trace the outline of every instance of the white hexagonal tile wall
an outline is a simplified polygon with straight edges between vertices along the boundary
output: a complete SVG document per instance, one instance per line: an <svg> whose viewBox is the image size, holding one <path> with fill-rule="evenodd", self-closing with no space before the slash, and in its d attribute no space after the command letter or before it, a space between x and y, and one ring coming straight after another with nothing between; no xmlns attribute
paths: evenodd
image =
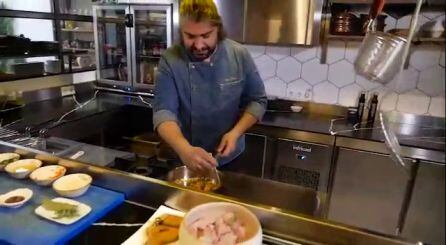
<svg viewBox="0 0 446 245"><path fill-rule="evenodd" d="M288 47L269 46L268 46L266 48L266 54L272 58L276 60L279 60L284 58L290 55L290 48Z"/></svg>
<svg viewBox="0 0 446 245"><path fill-rule="evenodd" d="M404 112L416 114L423 114L427 113L429 105L430 100L431 99L421 92L417 90L413 90L406 93L399 95L397 107L397 111Z"/></svg>
<svg viewBox="0 0 446 245"><path fill-rule="evenodd" d="M388 14L386 20L385 18L385 23L386 25L384 29L385 32L389 31L387 30L395 29L397 24L397 20L391 16L389 15Z"/></svg>
<svg viewBox="0 0 446 245"><path fill-rule="evenodd" d="M438 117L445 117L445 98L443 97L432 97L431 100L429 108L429 111L428 111L430 115Z"/></svg>
<svg viewBox="0 0 446 245"><path fill-rule="evenodd" d="M399 74L397 74L393 80L387 84L385 85L389 88L393 91L394 91L398 93L403 93L416 88L419 77L419 72L410 66L408 69L404 70Z"/></svg>
<svg viewBox="0 0 446 245"><path fill-rule="evenodd" d="M436 66L429 69L422 71L420 75L420 79L418 84L418 88L428 95L433 96L437 96L444 95L445 91L445 69L439 66Z"/></svg>
<svg viewBox="0 0 446 245"><path fill-rule="evenodd" d="M354 62L356 58L359 47L361 43L362 42L348 42L345 51L345 59L351 62L351 63L355 63Z"/></svg>
<svg viewBox="0 0 446 245"><path fill-rule="evenodd" d="M275 96L279 98L284 98L286 95L286 91L287 87L285 83L281 80L278 78L272 78L265 81L264 82L266 93L269 96Z"/></svg>
<svg viewBox="0 0 446 245"><path fill-rule="evenodd" d="M313 99L315 102L322 103L333 104L337 103L338 97L338 88L331 83L327 81L322 83L321 83L313 87Z"/></svg>
<svg viewBox="0 0 446 245"><path fill-rule="evenodd" d="M389 90L387 87L382 86L377 88L370 91L370 94L377 93L378 95L378 109L379 107L381 111L391 111L395 110L397 101L398 99L398 94L395 93Z"/></svg>
<svg viewBox="0 0 446 245"><path fill-rule="evenodd" d="M264 54L265 54L266 47L265 46L253 45L244 45L248 50L252 58L256 58Z"/></svg>
<svg viewBox="0 0 446 245"><path fill-rule="evenodd" d="M358 75L356 75L355 82L367 91L378 88L378 87L382 86L382 84L377 82L373 82L362 76Z"/></svg>
<svg viewBox="0 0 446 245"><path fill-rule="evenodd" d="M314 85L322 81L327 80L328 69L328 65L324 64L320 64L320 63L319 59L314 59L312 60L307 62L303 64L302 69L302 78L303 78L311 84Z"/></svg>
<svg viewBox="0 0 446 245"><path fill-rule="evenodd" d="M287 57L277 62L277 76L287 83L297 79L300 77L301 71L301 65L298 61L291 57Z"/></svg>
<svg viewBox="0 0 446 245"><path fill-rule="evenodd" d="M401 29L409 29L410 25L410 20L411 22L412 15L407 15L397 20L397 23L396 28ZM417 23L417 28L429 21L429 19L428 19L422 15L419 15Z"/></svg>
<svg viewBox="0 0 446 245"><path fill-rule="evenodd" d="M260 75L262 79L266 79L275 76L276 72L276 65L277 65L276 61L265 55L262 55L262 56L256 58L254 61L256 65Z"/></svg>
<svg viewBox="0 0 446 245"><path fill-rule="evenodd" d="M445 66L445 59L446 59L445 55L445 51L443 50L440 56L439 61L439 65L444 68Z"/></svg>
<svg viewBox="0 0 446 245"><path fill-rule="evenodd" d="M437 46L429 45L421 45L416 47L414 51L410 57L410 64L415 68L421 71L423 71L423 70L431 67L438 64L439 57L441 53L441 49Z"/></svg>
<svg viewBox="0 0 446 245"><path fill-rule="evenodd" d="M342 87L352 83L355 81L355 72L352 64L346 61L347 60L342 60L329 66L328 79L330 81L339 87Z"/></svg>
<svg viewBox="0 0 446 245"><path fill-rule="evenodd" d="M305 62L310 60L316 57L317 53L317 48L319 47L313 47L309 48L305 47L298 47L296 48L291 48L291 55L301 62Z"/></svg>
<svg viewBox="0 0 446 245"><path fill-rule="evenodd" d="M444 16L444 11L435 11L429 10L431 11L422 11L421 15L422 14L425 17L432 20L437 18L438 17L442 15Z"/></svg>
<svg viewBox="0 0 446 245"><path fill-rule="evenodd" d="M327 55L326 60L327 64L331 64L340 60L344 58L345 54L345 50L346 44L344 41L330 41L328 44ZM318 57L320 57L320 49L318 49Z"/></svg>
<svg viewBox="0 0 446 245"><path fill-rule="evenodd" d="M363 91L363 89L359 86L356 84L353 84L349 85L340 89L338 101L339 104L345 106L353 106L357 105L358 98L361 91Z"/></svg>
<svg viewBox="0 0 446 245"><path fill-rule="evenodd" d="M287 98L291 100L303 101L307 101L312 99L312 86L302 79L299 79L288 84L287 89Z"/></svg>

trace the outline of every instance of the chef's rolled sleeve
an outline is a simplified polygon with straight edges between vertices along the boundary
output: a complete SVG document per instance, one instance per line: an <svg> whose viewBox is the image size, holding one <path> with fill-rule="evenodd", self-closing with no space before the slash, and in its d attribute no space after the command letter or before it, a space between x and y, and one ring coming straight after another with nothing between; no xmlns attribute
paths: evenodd
<svg viewBox="0 0 446 245"><path fill-rule="evenodd" d="M241 104L242 110L243 108L245 112L249 113L255 117L260 121L265 113L267 105L267 98L263 81L252 58L247 50L245 48L244 53L244 58L245 82L244 91L242 95Z"/></svg>
<svg viewBox="0 0 446 245"><path fill-rule="evenodd" d="M178 97L178 93L174 78L172 74L171 69L165 59L161 58L156 79L155 92L155 96L153 106L153 126L155 131L161 123L168 121L172 121L176 122L180 125L178 118L178 110L179 106Z"/></svg>

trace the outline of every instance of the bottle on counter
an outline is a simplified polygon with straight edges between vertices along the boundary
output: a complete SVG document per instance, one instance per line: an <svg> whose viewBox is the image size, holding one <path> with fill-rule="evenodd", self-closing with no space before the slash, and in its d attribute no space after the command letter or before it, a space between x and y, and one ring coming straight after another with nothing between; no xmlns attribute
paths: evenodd
<svg viewBox="0 0 446 245"><path fill-rule="evenodd" d="M366 93L362 92L359 98L357 108L357 115L358 117L357 120L359 124L362 120L363 116L363 115L365 104L366 99L365 98L365 94Z"/></svg>
<svg viewBox="0 0 446 245"><path fill-rule="evenodd" d="M370 99L369 109L367 117L367 123L372 124L374 123L376 115L377 108L378 102L378 94L374 93L371 100Z"/></svg>

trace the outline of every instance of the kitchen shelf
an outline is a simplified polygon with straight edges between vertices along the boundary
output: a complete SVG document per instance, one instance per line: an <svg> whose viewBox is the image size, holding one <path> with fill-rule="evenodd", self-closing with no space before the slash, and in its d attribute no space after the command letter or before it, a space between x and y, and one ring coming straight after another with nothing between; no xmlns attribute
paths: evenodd
<svg viewBox="0 0 446 245"><path fill-rule="evenodd" d="M64 48L63 50L63 54L70 54L87 53L91 52L91 53L95 52L95 49L90 49L74 48Z"/></svg>
<svg viewBox="0 0 446 245"><path fill-rule="evenodd" d="M141 20L137 20L135 21L136 25L155 26L165 27L166 29L166 24L165 22L155 21Z"/></svg>
<svg viewBox="0 0 446 245"><path fill-rule="evenodd" d="M372 4L373 2L373 0L330 0L331 3L342 4ZM389 0L385 2L387 3L385 4L416 4L416 0ZM425 0L424 2L426 2Z"/></svg>
<svg viewBox="0 0 446 245"><path fill-rule="evenodd" d="M5 54L1 53L0 56L0 58L23 58L40 57L57 56L60 54L57 52L49 52L47 53L32 53L14 54Z"/></svg>
<svg viewBox="0 0 446 245"><path fill-rule="evenodd" d="M326 39L333 40L353 41L362 41L364 37L365 36L355 35L336 35L328 34ZM414 37L412 41L413 42L437 42L442 43L446 42L446 38L431 38L425 37L417 38L419 37Z"/></svg>
<svg viewBox="0 0 446 245"><path fill-rule="evenodd" d="M161 58L161 56L157 56L145 55L140 55L137 57L141 58L150 59L157 59L157 60Z"/></svg>
<svg viewBox="0 0 446 245"><path fill-rule="evenodd" d="M59 20L71 20L76 21L93 22L93 17L91 16L79 15L63 14L49 13L42 12L26 11L16 10L4 9L0 9L0 16L2 17L23 18L42 19Z"/></svg>
<svg viewBox="0 0 446 245"><path fill-rule="evenodd" d="M64 32L82 33L93 33L93 30L81 29L72 29L62 28L61 31Z"/></svg>

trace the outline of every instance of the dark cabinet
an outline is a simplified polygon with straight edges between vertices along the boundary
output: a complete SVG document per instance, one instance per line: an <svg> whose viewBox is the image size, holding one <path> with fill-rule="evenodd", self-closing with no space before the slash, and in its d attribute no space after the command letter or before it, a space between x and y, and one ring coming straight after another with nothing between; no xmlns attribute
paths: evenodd
<svg viewBox="0 0 446 245"><path fill-rule="evenodd" d="M226 171L230 171L244 174L261 178L263 177L264 161L265 151L266 137L262 135L253 134L245 134L246 145L245 150L237 159L230 163L220 168L220 170Z"/></svg>

